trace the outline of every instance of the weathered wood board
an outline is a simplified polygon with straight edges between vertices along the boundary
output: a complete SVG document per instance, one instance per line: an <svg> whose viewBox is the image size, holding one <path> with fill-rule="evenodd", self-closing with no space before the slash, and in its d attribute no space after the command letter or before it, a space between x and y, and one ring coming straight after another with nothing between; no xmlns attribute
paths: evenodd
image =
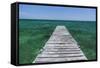
<svg viewBox="0 0 100 68"><path fill-rule="evenodd" d="M64 26L57 26L50 38L46 43L44 47L43 48L42 50L41 48L41 53L39 54L38 55L34 61L32 62L35 63L42 63L55 62L59 62L70 61L83 60L87 60L86 56L84 54L80 48L80 46L78 44L69 32L67 28Z"/></svg>

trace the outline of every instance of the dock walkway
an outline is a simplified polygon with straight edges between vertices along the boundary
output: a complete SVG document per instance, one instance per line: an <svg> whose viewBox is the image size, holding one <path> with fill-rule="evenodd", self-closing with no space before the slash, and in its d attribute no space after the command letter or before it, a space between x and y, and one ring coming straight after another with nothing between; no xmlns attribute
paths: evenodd
<svg viewBox="0 0 100 68"><path fill-rule="evenodd" d="M44 47L42 47L44 48L40 50L43 51L39 54L38 55L35 60L35 61L32 62L34 63L41 63L56 62L61 62L70 61L83 60L87 60L86 56L84 54L80 48L80 47L72 36L69 32L67 28L64 26L57 26L56 28L49 39L46 43Z"/></svg>

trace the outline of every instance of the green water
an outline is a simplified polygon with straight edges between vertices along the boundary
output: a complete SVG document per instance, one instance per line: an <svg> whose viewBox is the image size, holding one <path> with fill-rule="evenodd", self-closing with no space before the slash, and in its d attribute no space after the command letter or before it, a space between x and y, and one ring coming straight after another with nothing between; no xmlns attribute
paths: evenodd
<svg viewBox="0 0 100 68"><path fill-rule="evenodd" d="M46 42L49 38L52 33L57 25L62 25L66 26L66 29L67 27L69 31L81 47L81 48L88 59L88 60L92 60L96 59L96 22L94 21L68 21L52 20L32 20L24 19L20 19L19 22L19 63L22 64L32 63L36 57L37 55L38 53L39 55L39 50L44 46Z"/></svg>

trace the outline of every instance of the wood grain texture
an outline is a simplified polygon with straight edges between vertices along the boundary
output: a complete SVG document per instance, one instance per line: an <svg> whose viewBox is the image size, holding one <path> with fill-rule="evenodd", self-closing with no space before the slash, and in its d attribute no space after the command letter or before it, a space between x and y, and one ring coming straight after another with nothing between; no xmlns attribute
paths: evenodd
<svg viewBox="0 0 100 68"><path fill-rule="evenodd" d="M86 56L84 54L80 48L80 47L73 37L71 35L68 30L65 26L57 26L56 28L49 39L46 43L44 47L42 47L44 48L39 51L41 51L40 54L39 53L35 60L35 61L32 62L34 63L42 63L53 62L57 62L70 61L83 60L87 60Z"/></svg>

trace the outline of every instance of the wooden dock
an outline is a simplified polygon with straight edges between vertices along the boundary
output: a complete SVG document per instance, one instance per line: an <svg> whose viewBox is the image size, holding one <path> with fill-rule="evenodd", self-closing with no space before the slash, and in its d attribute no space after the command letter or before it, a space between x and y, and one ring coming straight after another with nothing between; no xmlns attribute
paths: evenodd
<svg viewBox="0 0 100 68"><path fill-rule="evenodd" d="M35 63L42 63L55 62L59 62L70 61L83 60L87 60L86 56L84 54L80 48L80 47L73 37L71 35L65 26L57 26L50 38L46 43L44 47L43 48L42 50L41 48L41 53L39 54L38 55L34 61L32 62Z"/></svg>

